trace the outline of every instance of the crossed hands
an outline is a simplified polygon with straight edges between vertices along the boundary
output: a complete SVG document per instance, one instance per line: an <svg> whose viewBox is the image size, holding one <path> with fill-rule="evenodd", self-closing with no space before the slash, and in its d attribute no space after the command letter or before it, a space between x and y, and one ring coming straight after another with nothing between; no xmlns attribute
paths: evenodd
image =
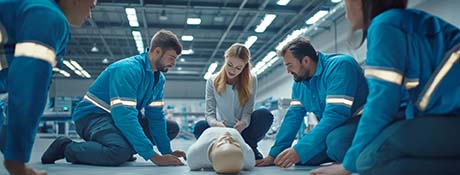
<svg viewBox="0 0 460 175"><path fill-rule="evenodd" d="M184 152L180 150L176 150L172 152L164 155L156 154L149 159L154 163L159 166L181 166L185 164L178 158L182 157L186 160L187 160L185 152Z"/></svg>
<svg viewBox="0 0 460 175"><path fill-rule="evenodd" d="M240 134L246 127L246 122L236 119L235 118L235 123L236 123L233 128L235 128ZM226 127L226 120L225 120L221 122L217 121L213 123L215 124L212 124L216 127Z"/></svg>

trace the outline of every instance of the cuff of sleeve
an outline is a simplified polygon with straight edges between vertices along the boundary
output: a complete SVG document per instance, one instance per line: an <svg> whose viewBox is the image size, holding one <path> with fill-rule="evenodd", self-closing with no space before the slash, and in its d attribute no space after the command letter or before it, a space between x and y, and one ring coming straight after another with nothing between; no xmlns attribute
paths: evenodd
<svg viewBox="0 0 460 175"><path fill-rule="evenodd" d="M306 154L302 152L302 145L298 144L297 144L293 146L293 148L296 152L298 155L300 159L300 162L303 163L307 162L309 160L306 160L305 156L301 156Z"/></svg>
<svg viewBox="0 0 460 175"><path fill-rule="evenodd" d="M356 167L355 161L353 161L345 156L343 163L343 167L347 170L353 173L357 172Z"/></svg>
<svg viewBox="0 0 460 175"><path fill-rule="evenodd" d="M213 127L215 122L218 121L216 119L212 117L208 117L207 120L209 126Z"/></svg>
<svg viewBox="0 0 460 175"><path fill-rule="evenodd" d="M269 156L271 156L275 158L279 155L281 151L277 150L273 148L272 148L269 153Z"/></svg>
<svg viewBox="0 0 460 175"><path fill-rule="evenodd" d="M150 158L154 156L156 154L153 149L151 149L145 152L140 153L138 154L146 160L146 161L150 160Z"/></svg>

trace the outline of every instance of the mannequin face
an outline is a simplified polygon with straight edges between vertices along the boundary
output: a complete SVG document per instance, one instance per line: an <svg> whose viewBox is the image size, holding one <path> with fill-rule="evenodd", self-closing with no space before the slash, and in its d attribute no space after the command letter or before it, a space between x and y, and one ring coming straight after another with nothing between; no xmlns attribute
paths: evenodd
<svg viewBox="0 0 460 175"><path fill-rule="evenodd" d="M236 140L229 132L225 132L224 134L215 140L214 144L213 144L209 153L209 159L213 165L213 169L218 173L236 173L240 172L243 165L243 154L240 145Z"/></svg>

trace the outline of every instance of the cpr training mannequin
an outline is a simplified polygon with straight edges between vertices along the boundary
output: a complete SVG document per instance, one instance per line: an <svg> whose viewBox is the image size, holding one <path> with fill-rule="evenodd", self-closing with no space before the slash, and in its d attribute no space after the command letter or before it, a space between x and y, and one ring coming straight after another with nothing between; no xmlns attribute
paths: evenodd
<svg viewBox="0 0 460 175"><path fill-rule="evenodd" d="M246 170L250 170L254 168L255 164L254 154L249 145L245 143L239 132L235 128L213 127L204 131L197 141L193 143L187 152L188 164L191 170L211 169L212 168L218 173L239 173L242 169Z"/></svg>

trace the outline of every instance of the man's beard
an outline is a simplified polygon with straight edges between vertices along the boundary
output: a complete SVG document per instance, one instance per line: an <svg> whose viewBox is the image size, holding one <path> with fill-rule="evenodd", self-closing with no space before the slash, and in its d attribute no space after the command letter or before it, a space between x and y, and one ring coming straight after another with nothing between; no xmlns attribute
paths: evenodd
<svg viewBox="0 0 460 175"><path fill-rule="evenodd" d="M163 59L163 55L156 61L155 65L157 69L158 70L162 72L167 72L169 67L165 66L161 61Z"/></svg>
<svg viewBox="0 0 460 175"><path fill-rule="evenodd" d="M300 72L299 70L299 74L293 73L292 74L294 78L294 81L297 82L298 82L311 79L312 78L308 75L308 71L304 68L301 68Z"/></svg>

